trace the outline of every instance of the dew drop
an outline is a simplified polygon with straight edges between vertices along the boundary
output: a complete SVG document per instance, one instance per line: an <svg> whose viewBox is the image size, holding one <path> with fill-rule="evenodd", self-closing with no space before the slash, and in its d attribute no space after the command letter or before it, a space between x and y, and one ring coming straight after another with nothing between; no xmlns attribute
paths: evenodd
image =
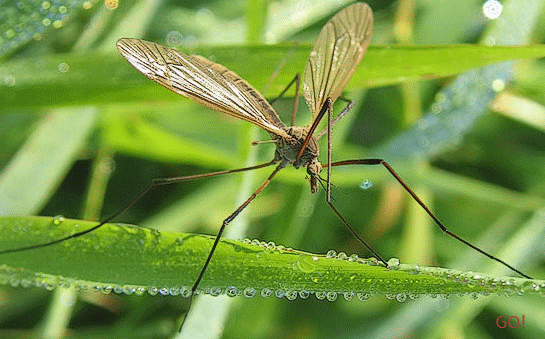
<svg viewBox="0 0 545 339"><path fill-rule="evenodd" d="M357 297L360 301L364 301L369 300L370 296L368 293L357 293L356 295Z"/></svg>
<svg viewBox="0 0 545 339"><path fill-rule="evenodd" d="M165 42L166 40L167 45L171 47L175 47L182 44L183 40L183 35L178 31L169 31L166 35Z"/></svg>
<svg viewBox="0 0 545 339"><path fill-rule="evenodd" d="M342 260L346 260L348 259L348 255L347 257L346 253L342 252L339 252L338 256L337 254L337 259Z"/></svg>
<svg viewBox="0 0 545 339"><path fill-rule="evenodd" d="M305 255L300 255L292 266L294 270L303 272L304 273L311 273L315 271L316 270L316 266L313 262L313 258L309 256Z"/></svg>
<svg viewBox="0 0 545 339"><path fill-rule="evenodd" d="M416 265L417 264L412 264L407 267L406 272L413 275L421 273L421 271L420 266Z"/></svg>
<svg viewBox="0 0 545 339"><path fill-rule="evenodd" d="M320 291L319 292L315 292L315 295L318 300L324 300L326 297L326 292Z"/></svg>
<svg viewBox="0 0 545 339"><path fill-rule="evenodd" d="M321 281L323 277L321 273L317 272L313 272L310 277L311 281L315 283L317 283Z"/></svg>
<svg viewBox="0 0 545 339"><path fill-rule="evenodd" d="M368 259L368 265L371 266L380 266L380 264L378 260L375 258L373 257Z"/></svg>
<svg viewBox="0 0 545 339"><path fill-rule="evenodd" d="M275 291L274 294L277 298L283 298L285 294L285 291L281 289L279 289Z"/></svg>
<svg viewBox="0 0 545 339"><path fill-rule="evenodd" d="M180 293L182 297L186 298L190 297L192 293L190 288L186 286L182 286L180 289Z"/></svg>
<svg viewBox="0 0 545 339"><path fill-rule="evenodd" d="M210 289L210 293L208 293L212 296L216 297L220 295L221 295L222 291L219 287L214 287Z"/></svg>
<svg viewBox="0 0 545 339"><path fill-rule="evenodd" d="M106 0L105 3L105 7L110 10L114 10L117 9L118 5L119 5L119 1L117 0Z"/></svg>
<svg viewBox="0 0 545 339"><path fill-rule="evenodd" d="M490 19L497 19L502 13L502 5L499 1L495 0L487 0L483 5L482 9L485 16L486 17Z"/></svg>
<svg viewBox="0 0 545 339"><path fill-rule="evenodd" d="M306 290L303 290L299 291L299 297L302 299L306 299L310 296L310 292Z"/></svg>
<svg viewBox="0 0 545 339"><path fill-rule="evenodd" d="M296 300L298 295L299 294L295 291L286 291L285 294L286 299L290 300L291 301Z"/></svg>
<svg viewBox="0 0 545 339"><path fill-rule="evenodd" d="M360 188L364 189L365 190L369 189L373 187L373 183L370 181L366 179L363 183L360 184Z"/></svg>
<svg viewBox="0 0 545 339"><path fill-rule="evenodd" d="M55 284L50 282L45 282L43 286L46 290L51 291L55 289L56 287L56 285Z"/></svg>
<svg viewBox="0 0 545 339"><path fill-rule="evenodd" d="M273 292L271 289L267 288L263 288L261 291L261 296L265 298L268 298L272 296Z"/></svg>
<svg viewBox="0 0 545 339"><path fill-rule="evenodd" d="M150 286L148 289L148 293L153 296L157 295L158 291L158 288L154 286Z"/></svg>
<svg viewBox="0 0 545 339"><path fill-rule="evenodd" d="M339 295L335 292L329 291L331 292L327 292L326 297L328 301L335 301Z"/></svg>
<svg viewBox="0 0 545 339"><path fill-rule="evenodd" d="M245 297L250 298L254 297L257 293L255 289L249 287L244 289L243 294Z"/></svg>
<svg viewBox="0 0 545 339"><path fill-rule="evenodd" d="M530 282L532 281L528 282L524 282L522 285L522 287L525 291L534 292L539 292L540 290L540 286L534 282Z"/></svg>
<svg viewBox="0 0 545 339"><path fill-rule="evenodd" d="M11 75L6 75L8 76L4 76L4 77L2 80L3 85L7 87L11 87L15 86L16 80L16 78L15 77Z"/></svg>
<svg viewBox="0 0 545 339"><path fill-rule="evenodd" d="M388 264L388 268L392 270L396 270L399 269L400 265L400 262L398 258L392 258L386 263Z"/></svg>
<svg viewBox="0 0 545 339"><path fill-rule="evenodd" d="M63 62L58 65L58 71L62 73L65 73L69 71L69 66L68 64Z"/></svg>
<svg viewBox="0 0 545 339"><path fill-rule="evenodd" d="M59 225L65 220L64 216L60 215L58 215L54 217L53 221L54 225Z"/></svg>
<svg viewBox="0 0 545 339"><path fill-rule="evenodd" d="M337 254L336 255L336 251L332 250L329 250L326 254L326 258L336 258Z"/></svg>
<svg viewBox="0 0 545 339"><path fill-rule="evenodd" d="M400 294L396 294L396 300L401 303L406 301L407 297L408 296L404 293L398 293Z"/></svg>
<svg viewBox="0 0 545 339"><path fill-rule="evenodd" d="M57 20L53 21L53 27L57 29L62 28L64 26L64 22L61 20Z"/></svg>
<svg viewBox="0 0 545 339"><path fill-rule="evenodd" d="M492 90L497 93L498 93L504 90L506 85L504 80L500 79L494 79L492 83Z"/></svg>
<svg viewBox="0 0 545 339"><path fill-rule="evenodd" d="M347 291L343 293L343 296L346 301L350 301L354 298L355 294L353 291Z"/></svg>
<svg viewBox="0 0 545 339"><path fill-rule="evenodd" d="M233 286L228 286L226 290L226 295L230 297L234 297L240 294L239 290L235 287Z"/></svg>

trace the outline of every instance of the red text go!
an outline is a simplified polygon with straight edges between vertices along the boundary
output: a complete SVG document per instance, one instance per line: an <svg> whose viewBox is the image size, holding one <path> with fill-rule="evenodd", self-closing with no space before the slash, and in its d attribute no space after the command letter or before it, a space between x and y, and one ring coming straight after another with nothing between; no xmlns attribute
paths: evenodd
<svg viewBox="0 0 545 339"><path fill-rule="evenodd" d="M496 323L499 329L500 328L507 328L505 327L514 328L525 328L525 315L522 315L521 319L517 316L511 316L507 317L505 316L500 316L496 319Z"/></svg>

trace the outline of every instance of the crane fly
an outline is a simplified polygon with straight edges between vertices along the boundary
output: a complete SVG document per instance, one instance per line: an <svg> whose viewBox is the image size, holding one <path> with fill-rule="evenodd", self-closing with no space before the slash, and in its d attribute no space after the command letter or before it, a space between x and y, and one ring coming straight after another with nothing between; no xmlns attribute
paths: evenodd
<svg viewBox="0 0 545 339"><path fill-rule="evenodd" d="M303 83L303 95L312 114L311 123L304 127L286 125L263 95L232 71L201 56L191 55L144 40L124 38L117 41L117 47L122 56L136 69L152 80L173 91L212 109L249 122L262 128L269 133L271 140L276 146L275 156L271 161L250 167L174 178L154 179L149 186L124 208L91 229L47 243L1 252L5 253L45 247L92 232L121 214L129 208L153 187L190 180L252 170L276 165L275 169L250 197L223 221L208 255L192 287L189 302L189 307L227 225L234 219L264 190L279 171L290 165L296 168L305 167L308 175L311 193L318 193L321 185L326 190L326 202L347 228L372 255L386 266L386 261L365 242L331 202L331 167L350 165L381 165L391 174L435 222L442 231L475 250L526 278L531 278L510 265L475 246L448 230L384 159L360 159L331 162L331 127L352 108L352 101L333 119L332 105L339 97L363 57L370 42L373 28L373 16L370 7L363 3L356 3L341 10L323 27L311 52L306 65ZM319 153L318 141L324 134L328 134L327 163L323 164L318 160ZM327 128L317 135L317 127L327 114ZM298 75L292 82L296 82L296 97L298 96L299 80ZM319 176L324 168L328 169L326 179Z"/></svg>

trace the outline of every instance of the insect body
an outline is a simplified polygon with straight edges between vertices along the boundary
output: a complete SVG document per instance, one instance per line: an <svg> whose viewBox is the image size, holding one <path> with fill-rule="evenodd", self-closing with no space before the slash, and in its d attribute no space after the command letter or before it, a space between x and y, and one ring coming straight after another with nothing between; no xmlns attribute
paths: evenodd
<svg viewBox="0 0 545 339"><path fill-rule="evenodd" d="M312 112L312 123L305 127L286 126L263 96L243 79L223 66L212 62L200 56L190 55L150 42L137 39L120 39L117 44L119 52L137 69L149 78L167 88L213 109L250 122L267 130L277 145L276 155L273 163L280 162L280 169L292 163L297 169L301 166L306 167L310 178L312 192L316 193L319 189L318 182L319 174L322 168L317 158L319 154L317 141L313 134L319 122L340 95L362 58L371 39L373 20L371 9L365 4L358 3L344 9L324 26L310 55L305 71L303 90L306 101Z"/></svg>

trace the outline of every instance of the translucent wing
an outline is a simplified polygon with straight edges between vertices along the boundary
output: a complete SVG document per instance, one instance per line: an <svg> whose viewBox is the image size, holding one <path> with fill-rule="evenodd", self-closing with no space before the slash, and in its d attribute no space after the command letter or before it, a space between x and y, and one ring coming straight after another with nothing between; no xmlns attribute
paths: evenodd
<svg viewBox="0 0 545 339"><path fill-rule="evenodd" d="M287 137L284 124L264 97L246 82L233 72L220 65L199 56L184 54L176 50L143 40L123 38L117 42L117 47L122 56L126 58L134 67L149 78L169 89L215 110L252 123L278 136Z"/></svg>
<svg viewBox="0 0 545 339"><path fill-rule="evenodd" d="M371 9L367 4L357 3L343 9L328 22L321 31L307 61L303 86L303 93L309 107L313 113L313 118L315 118L328 96L334 101L339 97L363 56L370 42L373 28L373 18Z"/></svg>

